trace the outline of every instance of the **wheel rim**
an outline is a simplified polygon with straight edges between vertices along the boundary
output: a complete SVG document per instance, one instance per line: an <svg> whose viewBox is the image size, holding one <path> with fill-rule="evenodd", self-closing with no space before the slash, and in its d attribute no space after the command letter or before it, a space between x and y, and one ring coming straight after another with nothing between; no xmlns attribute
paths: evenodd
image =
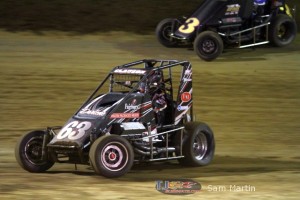
<svg viewBox="0 0 300 200"><path fill-rule="evenodd" d="M33 137L26 143L25 148L25 156L29 162L35 165L42 165L46 163L46 162L42 160L42 147L43 139L40 137Z"/></svg>
<svg viewBox="0 0 300 200"><path fill-rule="evenodd" d="M112 171L119 171L121 170L127 165L128 161L128 152L125 146L122 144L118 142L111 142L104 147L101 152L101 161L104 167L109 170Z"/></svg>
<svg viewBox="0 0 300 200"><path fill-rule="evenodd" d="M202 160L205 156L207 152L208 148L208 142L206 137L204 133L203 134L202 132L197 134L194 140L193 147L193 151L196 159L198 160Z"/></svg>
<svg viewBox="0 0 300 200"><path fill-rule="evenodd" d="M168 25L164 26L162 32L161 33L163 34L161 34L164 39L168 41L172 41L171 40L172 26L170 24L166 24Z"/></svg>
<svg viewBox="0 0 300 200"><path fill-rule="evenodd" d="M214 40L210 39L204 39L202 43L201 44L201 51L206 54L213 54L216 50L216 44Z"/></svg>
<svg viewBox="0 0 300 200"><path fill-rule="evenodd" d="M285 24L281 24L278 29L277 32L277 36L282 39L284 39L286 37L287 33L287 28Z"/></svg>

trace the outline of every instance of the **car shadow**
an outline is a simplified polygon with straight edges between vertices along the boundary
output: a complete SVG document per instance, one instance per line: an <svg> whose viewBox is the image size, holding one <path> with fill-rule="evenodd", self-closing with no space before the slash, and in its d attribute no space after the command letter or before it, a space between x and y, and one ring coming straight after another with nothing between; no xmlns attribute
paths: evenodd
<svg viewBox="0 0 300 200"><path fill-rule="evenodd" d="M135 164L128 173L121 177L115 178L115 180L128 182L135 181L144 182L156 180L167 179L193 178L204 177L229 176L242 176L252 174L256 174L273 172L280 171L298 172L300 169L300 158L293 158L293 161L280 160L280 157L270 157L248 158L228 156L216 156L210 165L202 167L188 167L180 165L177 161L156 162ZM84 168L86 169L72 170L51 170L44 173L51 174L69 173L75 175L92 177L99 178L106 178L96 174L90 166Z"/></svg>

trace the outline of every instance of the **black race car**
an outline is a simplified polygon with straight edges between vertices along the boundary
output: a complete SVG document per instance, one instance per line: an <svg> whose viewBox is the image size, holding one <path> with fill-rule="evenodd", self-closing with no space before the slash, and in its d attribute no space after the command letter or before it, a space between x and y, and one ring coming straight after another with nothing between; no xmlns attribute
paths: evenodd
<svg viewBox="0 0 300 200"><path fill-rule="evenodd" d="M108 177L120 177L130 170L134 162L147 162L177 159L181 164L191 166L200 166L209 164L213 160L215 145L213 131L205 123L193 122L192 79L192 66L188 61L164 60L141 60L115 67L106 77L87 100L66 123L63 127L49 127L44 130L35 130L24 135L16 145L15 154L17 160L21 167L30 172L44 172L53 166L55 162L62 163L70 163L91 165L96 173ZM173 82L175 75L180 79Z"/></svg>
<svg viewBox="0 0 300 200"><path fill-rule="evenodd" d="M285 46L291 43L297 35L297 26L294 19L296 9L290 9L284 0L204 0L197 10L193 14L188 17L184 17L179 19L169 18L163 20L156 26L156 35L159 42L166 47L175 47L192 44L198 56L207 61L215 60L223 51L224 47L232 47L245 48L270 43L279 47Z"/></svg>

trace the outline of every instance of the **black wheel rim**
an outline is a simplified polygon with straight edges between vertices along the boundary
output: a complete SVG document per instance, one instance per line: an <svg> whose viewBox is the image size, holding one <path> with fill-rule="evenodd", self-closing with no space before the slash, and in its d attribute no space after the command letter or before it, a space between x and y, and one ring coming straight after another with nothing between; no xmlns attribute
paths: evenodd
<svg viewBox="0 0 300 200"><path fill-rule="evenodd" d="M196 135L196 136L193 143L193 152L197 160L202 160L206 156L208 149L208 142L205 134L201 132Z"/></svg>
<svg viewBox="0 0 300 200"><path fill-rule="evenodd" d="M107 170L112 171L119 171L121 170L127 165L128 161L128 153L127 149L122 143L118 142L113 142L109 143L102 149L101 154L101 160L102 164Z"/></svg>
<svg viewBox="0 0 300 200"><path fill-rule="evenodd" d="M164 26L161 33L162 36L165 40L170 41L172 40L171 36L172 30L172 25L170 24L168 24Z"/></svg>
<svg viewBox="0 0 300 200"><path fill-rule="evenodd" d="M283 39L284 39L287 34L287 26L285 24L281 24L278 29L277 32L277 34L278 38Z"/></svg>
<svg viewBox="0 0 300 200"><path fill-rule="evenodd" d="M212 39L207 38L203 40L200 45L201 45L200 48L202 53L207 54L212 54L216 52L217 47L216 42Z"/></svg>
<svg viewBox="0 0 300 200"><path fill-rule="evenodd" d="M34 165L42 165L46 163L46 162L42 160L42 145L43 141L42 137L33 137L26 143L25 148L25 156L30 163Z"/></svg>

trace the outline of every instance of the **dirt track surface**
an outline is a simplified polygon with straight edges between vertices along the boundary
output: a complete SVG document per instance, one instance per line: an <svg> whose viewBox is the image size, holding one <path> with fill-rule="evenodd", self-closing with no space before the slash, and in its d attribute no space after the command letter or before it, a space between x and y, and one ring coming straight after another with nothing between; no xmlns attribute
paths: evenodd
<svg viewBox="0 0 300 200"><path fill-rule="evenodd" d="M153 36L139 36L122 33L112 33L104 35L70 36L59 33L48 33L43 36L37 36L30 33L12 33L0 32L0 172L1 176L0 187L0 199L164 199L299 199L300 175L300 122L300 43L299 39L289 47L281 49L269 47L239 50L227 50L218 60L208 63L200 60L191 49L168 49L159 45ZM194 87L194 98L197 120L207 122L214 131L217 145L215 159L211 165L201 168L182 168L177 162L157 163L149 165L137 165L125 176L115 179L108 179L98 176L87 166L79 166L77 171L70 164L57 164L46 173L32 174L21 169L16 162L14 156L14 147L18 137L30 130L55 125L63 125L93 90L104 75L114 66L145 58L174 59L191 61L193 65ZM187 178L200 182L202 186L201 192L185 196L164 195L155 190L155 180ZM256 191L230 191L230 186L250 186Z"/></svg>

